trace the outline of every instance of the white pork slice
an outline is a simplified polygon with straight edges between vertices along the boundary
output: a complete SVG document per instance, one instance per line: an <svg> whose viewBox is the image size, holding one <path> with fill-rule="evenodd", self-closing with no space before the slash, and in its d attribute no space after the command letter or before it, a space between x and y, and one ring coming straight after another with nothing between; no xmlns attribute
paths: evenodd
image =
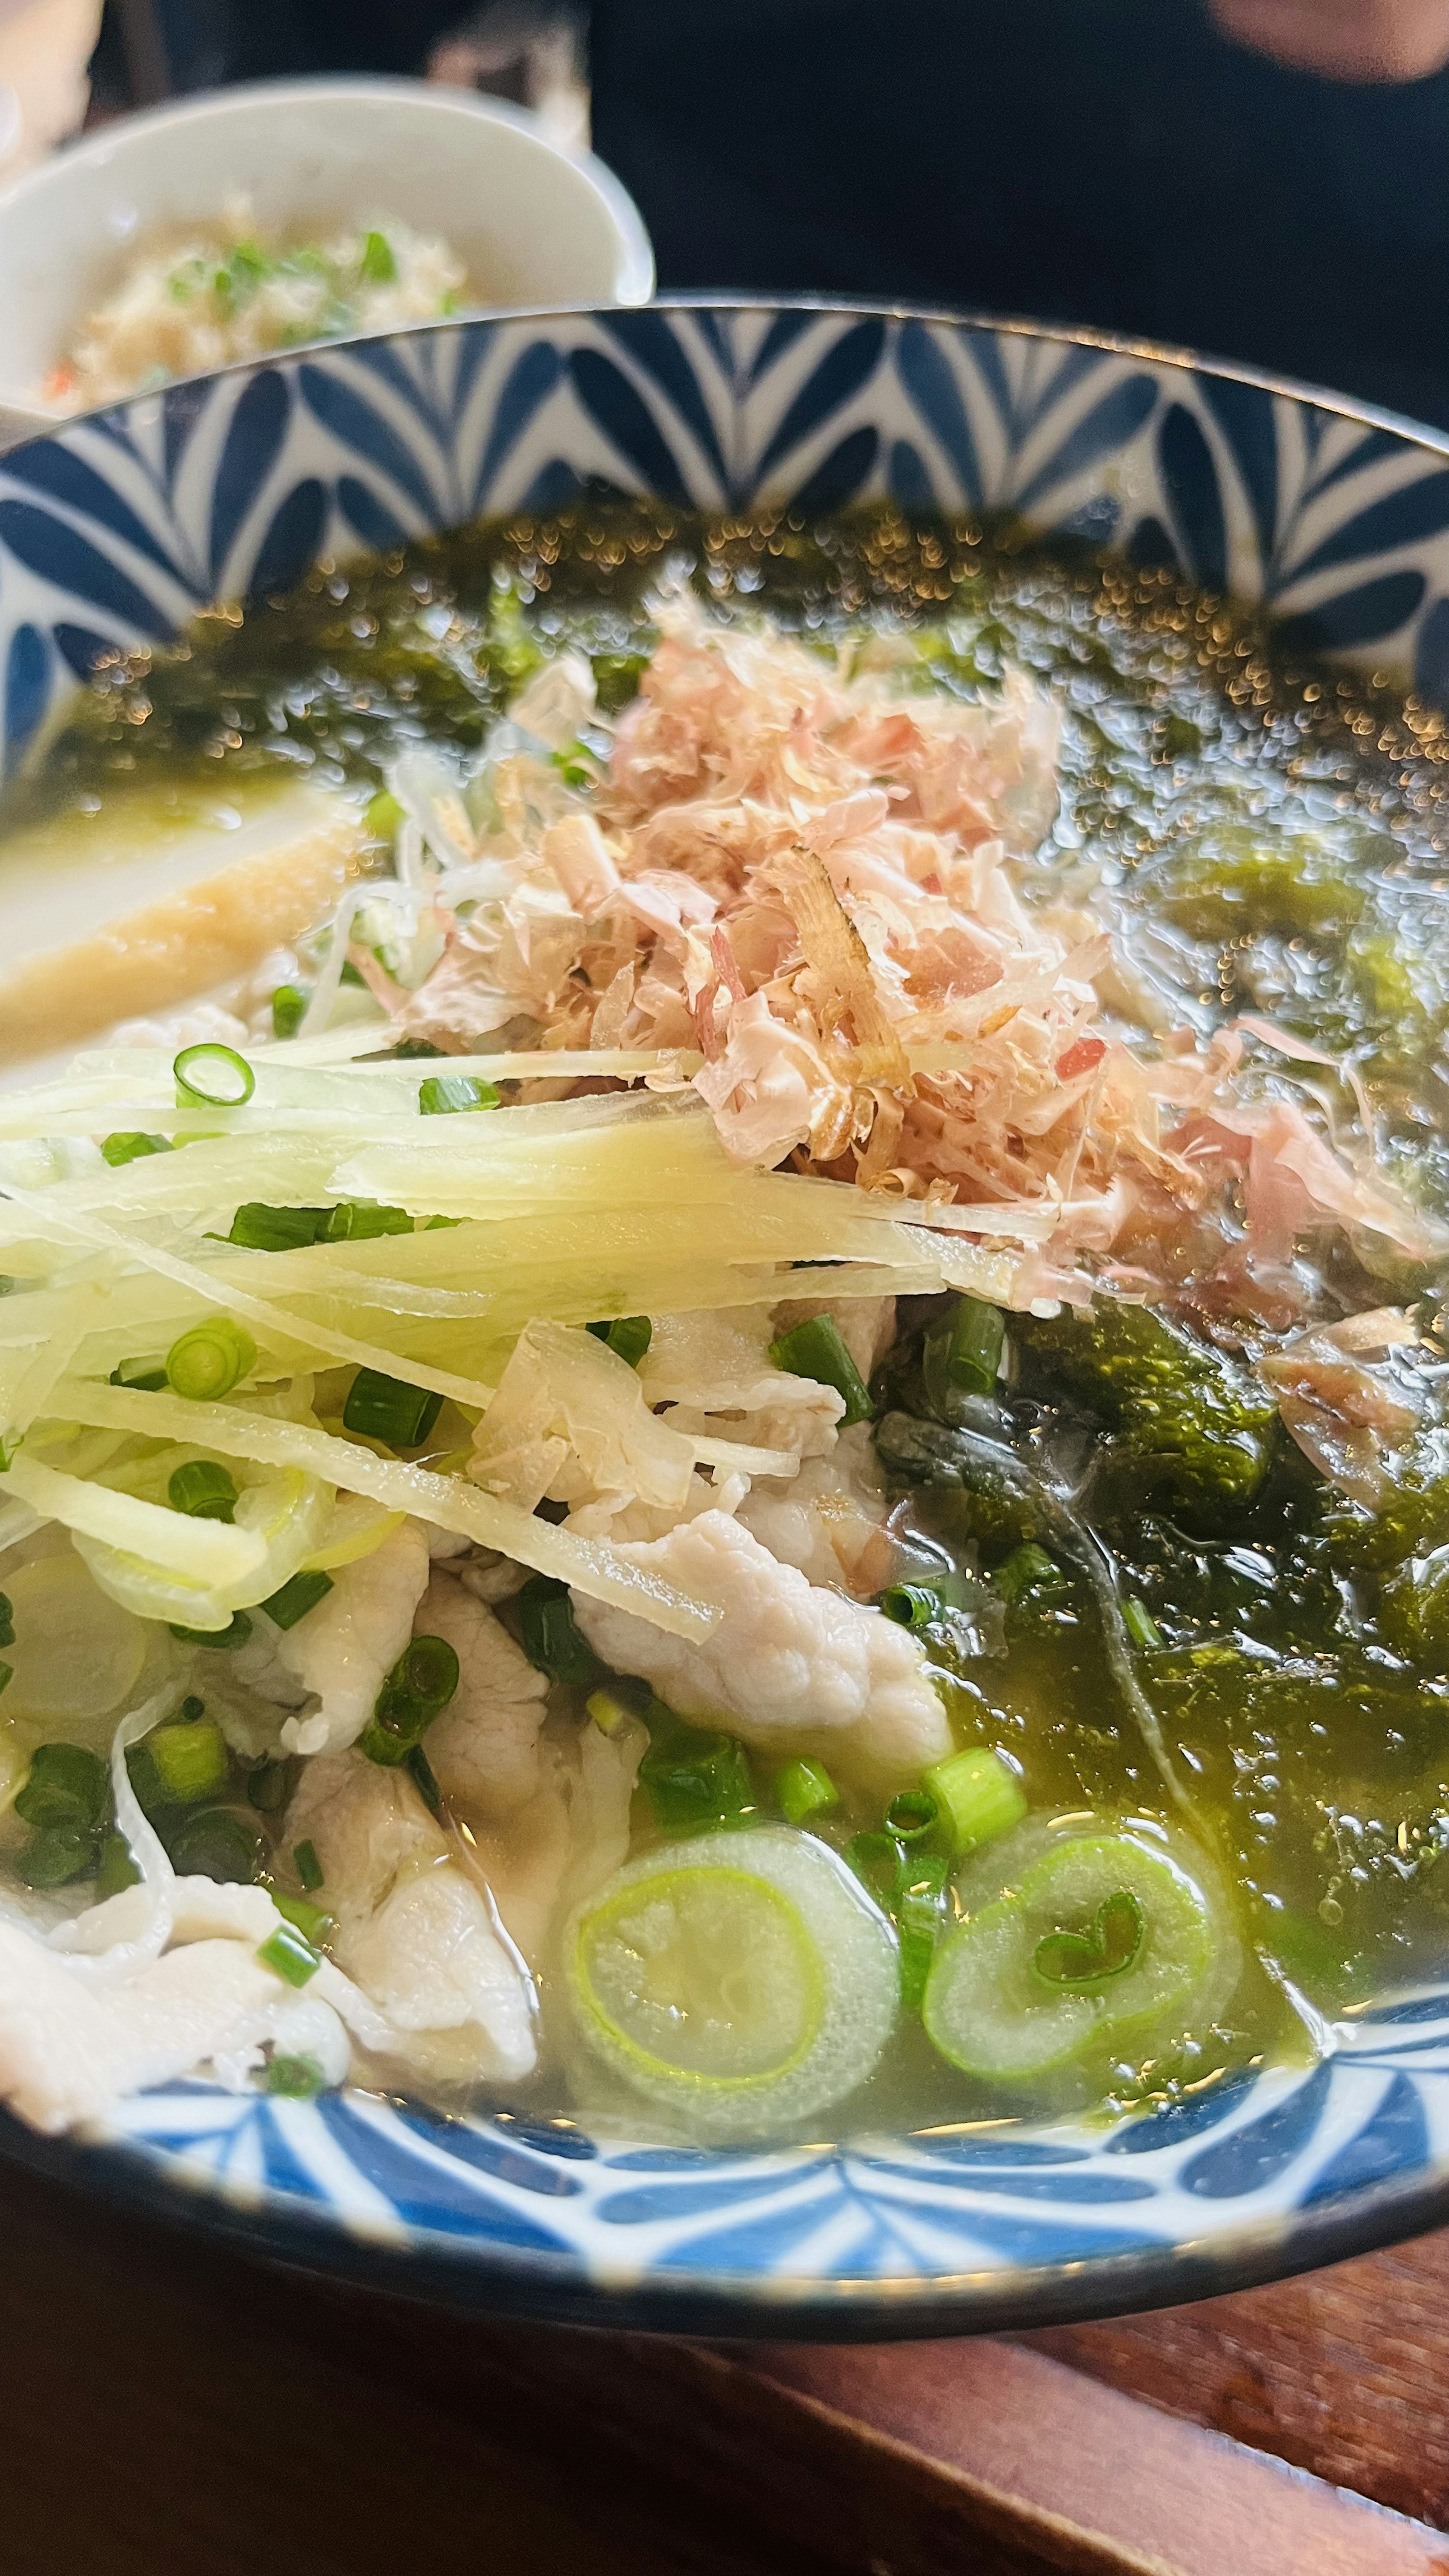
<svg viewBox="0 0 1449 2576"><path fill-rule="evenodd" d="M371 1717L383 1680L411 1639L415 1612L428 1584L430 1566L426 1531L419 1521L408 1519L371 1554L337 1571L330 1593L277 1641L277 1659L321 1705L316 1713L288 1717L282 1728L282 1741L289 1751L307 1755L341 1751L354 1743Z"/></svg>
<svg viewBox="0 0 1449 2576"><path fill-rule="evenodd" d="M437 1774L450 1803L473 1831L479 1857L506 1928L535 1969L548 1967L553 1936L567 1914L606 1881L628 1856L631 1805L640 1759L650 1740L641 1722L623 1717L607 1737L595 1724L551 1718L536 1749L537 1786L529 1801L502 1824L492 1824L450 1777Z"/></svg>
<svg viewBox="0 0 1449 2576"><path fill-rule="evenodd" d="M890 1580L891 1550L883 1535L888 1503L868 1424L859 1424L840 1434L829 1456L805 1460L795 1478L756 1478L738 1508L737 1519L777 1560L797 1567L811 1584L859 1594L874 1593Z"/></svg>
<svg viewBox="0 0 1449 2576"><path fill-rule="evenodd" d="M321 1900L336 1920L331 1949L338 1963L394 2026L397 2054L415 2072L436 2080L516 2080L532 2072L537 2056L531 1997L519 1964L494 1919L486 1896L402 1769L378 1766L356 1752L323 1756L308 1763L288 1812L287 1840L313 1842L322 1872Z"/></svg>
<svg viewBox="0 0 1449 2576"><path fill-rule="evenodd" d="M546 1713L547 1678L533 1667L486 1603L449 1574L435 1571L416 1617L417 1634L442 1637L458 1655L460 1676L456 1697L428 1731L427 1756L447 1798L487 1824L501 1824L528 1804L540 1787L539 1737Z"/></svg>
<svg viewBox="0 0 1449 2576"><path fill-rule="evenodd" d="M235 1938L201 1939L170 1951L125 1983L97 1985L30 1933L0 1922L0 2097L34 2127L52 2134L95 2118L135 2091L182 2077L217 2061L244 2059L270 2041L292 2051L315 2045L314 2020L336 2027L329 2009L308 2003L259 1962L254 1947ZM299 2032L299 2006L305 2007L307 2027Z"/></svg>
<svg viewBox="0 0 1449 2576"><path fill-rule="evenodd" d="M918 1643L907 1630L834 1591L813 1586L796 1567L780 1563L753 1535L725 1514L706 1511L656 1542L626 1544L620 1552L641 1567L720 1609L723 1615L703 1645L691 1646L630 1613L572 1594L577 1623L600 1658L620 1672L643 1676L679 1714L716 1722L750 1742L786 1750L814 1750L874 1787L899 1784L951 1750L950 1729Z"/></svg>

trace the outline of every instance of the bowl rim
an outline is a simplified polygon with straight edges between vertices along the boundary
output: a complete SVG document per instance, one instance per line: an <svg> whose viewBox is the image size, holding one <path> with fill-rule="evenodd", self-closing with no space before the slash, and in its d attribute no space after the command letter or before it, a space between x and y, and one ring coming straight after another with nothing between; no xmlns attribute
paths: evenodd
<svg viewBox="0 0 1449 2576"><path fill-rule="evenodd" d="M1449 2159L1427 2174L1348 2190L1315 2210L1258 2220L1231 2234L1043 2264L891 2277L852 2275L829 2281L787 2272L732 2275L701 2269L612 2278L587 2271L576 2255L512 2247L406 2224L398 2236L348 2226L332 2212L260 2186L224 2186L134 2142L40 2135L0 2108L0 2160L116 2212L315 2275L462 2313L634 2331L740 2340L876 2343L1010 2333L1147 2312L1267 2286L1431 2232L1449 2222Z"/></svg>
<svg viewBox="0 0 1449 2576"><path fill-rule="evenodd" d="M1046 2264L895 2278L728 2274L682 2270L629 2281L591 2275L574 2255L503 2246L410 2226L397 2239L356 2231L332 2212L260 2187L238 2190L134 2142L40 2135L0 2108L0 2165L16 2166L124 2214L331 2279L463 2312L683 2335L824 2342L878 2342L1011 2332L1133 2313L1244 2291L1379 2249L1449 2223L1449 2154L1417 2172L1351 2188L1316 2206L1250 2222L1223 2234ZM1449 457L1449 430L1266 368L1093 327L887 299L695 289L654 298L648 310L881 316L1072 345L1239 382L1390 434L1432 453ZM500 309L318 344L328 351L463 329L477 322L604 321L641 307L563 305ZM36 435L49 438L157 396L143 395L61 420ZM184 382L196 386L277 363L276 355L245 359ZM356 81L338 87L397 87ZM251 84L257 90L308 84Z"/></svg>
<svg viewBox="0 0 1449 2576"><path fill-rule="evenodd" d="M420 321L388 331L349 333L291 350L266 352L89 410L38 421L33 435L0 447L0 472L8 453L184 389L200 387L299 359L467 329L482 323L609 322L619 314L709 312L739 314L813 313L823 317L856 315L900 322L919 321L960 330L1004 333L1022 339L1098 349L1107 354L1240 383L1390 434L1449 458L1449 430L1309 380L1178 344L1099 328L965 306L800 292L694 288L647 292L635 301L604 304L569 303L480 307L465 314ZM507 102L481 101L486 111L514 123L532 114ZM0 212L30 179L50 172L65 154L56 154L41 173L28 173L11 193L0 191ZM243 89L306 88L307 84L255 84L231 92L195 94L197 98L239 95ZM637 211L612 171L590 154L591 163ZM357 79L335 86L395 88L400 84ZM86 149L112 128L64 149L68 152ZM582 167L584 158L555 145L563 157ZM443 91L442 95L468 100L477 94ZM159 118L173 113L170 107L146 113ZM652 278L652 252L644 235Z"/></svg>

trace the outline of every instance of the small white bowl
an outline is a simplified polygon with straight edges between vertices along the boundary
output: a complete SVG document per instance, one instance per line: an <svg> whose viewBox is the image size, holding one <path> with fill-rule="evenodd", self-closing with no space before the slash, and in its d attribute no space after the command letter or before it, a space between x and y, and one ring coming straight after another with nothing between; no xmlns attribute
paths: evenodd
<svg viewBox="0 0 1449 2576"><path fill-rule="evenodd" d="M0 195L0 448L45 431L59 415L39 391L49 371L66 355L80 321L119 280L134 252L154 233L221 213L224 198L239 191L250 197L260 226L313 235L382 213L444 238L465 263L491 311L646 302L654 288L653 252L638 212L623 186L596 157L563 149L534 114L468 92L417 82L358 78L257 84L192 97L112 125L53 157Z"/></svg>

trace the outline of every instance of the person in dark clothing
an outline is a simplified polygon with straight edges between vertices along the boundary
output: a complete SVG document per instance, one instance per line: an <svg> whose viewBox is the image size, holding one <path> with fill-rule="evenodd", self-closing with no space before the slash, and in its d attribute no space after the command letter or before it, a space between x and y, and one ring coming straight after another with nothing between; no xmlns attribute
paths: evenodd
<svg viewBox="0 0 1449 2576"><path fill-rule="evenodd" d="M590 28L594 145L631 189L654 239L661 293L674 288L822 291L1037 316L1178 343L1307 378L1449 427L1449 0L915 0L907 11L881 0L593 0ZM460 13L455 0L211 0L229 14L228 77L333 69L412 70Z"/></svg>

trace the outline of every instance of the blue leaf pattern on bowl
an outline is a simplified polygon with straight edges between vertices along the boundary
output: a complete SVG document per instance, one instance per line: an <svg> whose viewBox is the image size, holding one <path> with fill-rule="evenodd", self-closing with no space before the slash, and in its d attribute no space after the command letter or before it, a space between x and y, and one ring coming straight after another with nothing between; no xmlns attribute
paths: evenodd
<svg viewBox="0 0 1449 2576"><path fill-rule="evenodd" d="M1211 451L1196 418L1183 404L1169 406L1158 430L1158 452L1163 484L1178 535L1178 552L1186 572L1204 588L1223 591L1228 585L1228 537L1223 501Z"/></svg>
<svg viewBox="0 0 1449 2576"><path fill-rule="evenodd" d="M214 594L226 596L226 577L234 541L246 517L262 493L280 457L286 438L291 408L291 388L280 372L267 367L248 381L230 417L213 491L209 541L209 571Z"/></svg>

